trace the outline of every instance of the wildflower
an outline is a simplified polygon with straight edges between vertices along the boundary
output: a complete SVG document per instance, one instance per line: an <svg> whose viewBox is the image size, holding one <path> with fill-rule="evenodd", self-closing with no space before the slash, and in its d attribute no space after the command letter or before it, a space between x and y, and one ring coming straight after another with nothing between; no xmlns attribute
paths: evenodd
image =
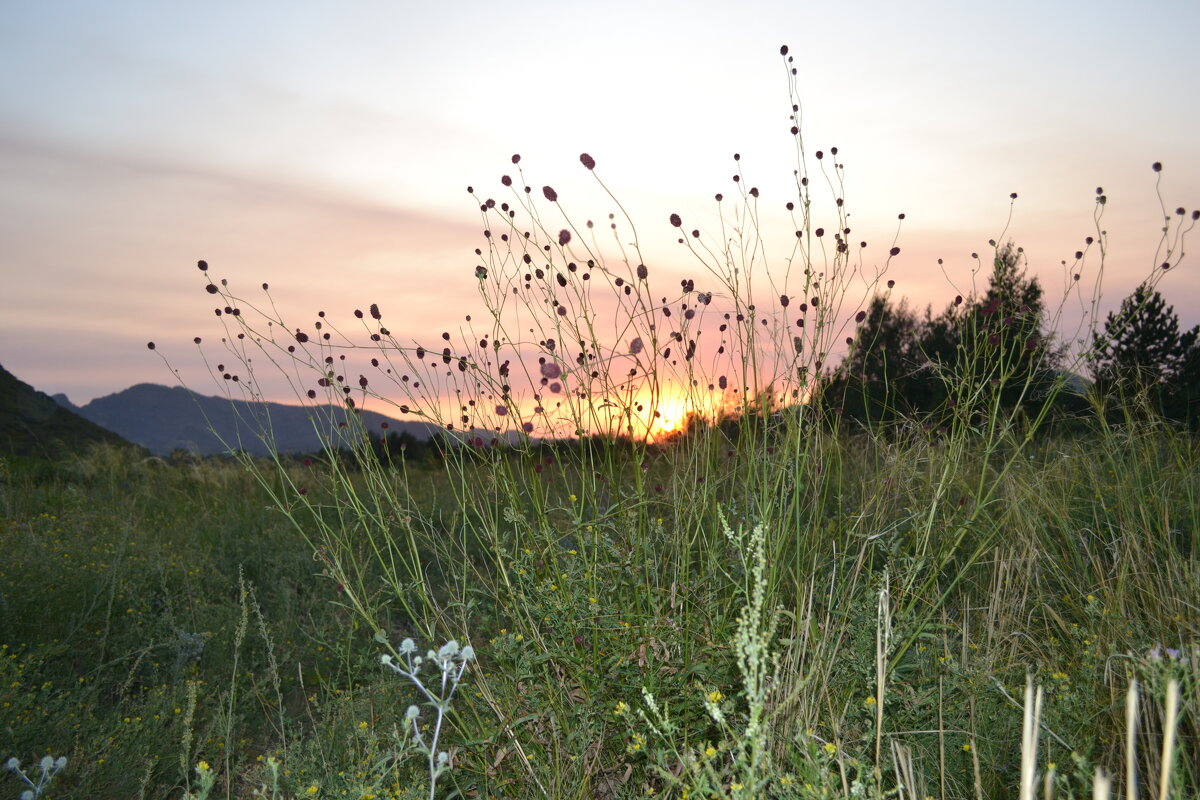
<svg viewBox="0 0 1200 800"><path fill-rule="evenodd" d="M707 698L710 702L715 703L719 703L723 698L722 693L718 690L713 690L707 694Z"/></svg>
<svg viewBox="0 0 1200 800"><path fill-rule="evenodd" d="M589 170L594 170L596 163L594 159L587 153L582 153L580 156L581 163Z"/></svg>
<svg viewBox="0 0 1200 800"><path fill-rule="evenodd" d="M556 191L552 187L548 186L543 186L543 193L547 200L551 202L556 202L558 197Z"/></svg>
<svg viewBox="0 0 1200 800"><path fill-rule="evenodd" d="M831 742L827 742L823 748L827 754L832 755L837 752L837 745Z"/></svg>
<svg viewBox="0 0 1200 800"><path fill-rule="evenodd" d="M705 755L710 758L714 757L717 753L716 748L711 745L708 745L705 750Z"/></svg>
<svg viewBox="0 0 1200 800"><path fill-rule="evenodd" d="M619 701L616 705L613 711L613 715L621 715L625 713L628 709L628 705L623 701Z"/></svg>

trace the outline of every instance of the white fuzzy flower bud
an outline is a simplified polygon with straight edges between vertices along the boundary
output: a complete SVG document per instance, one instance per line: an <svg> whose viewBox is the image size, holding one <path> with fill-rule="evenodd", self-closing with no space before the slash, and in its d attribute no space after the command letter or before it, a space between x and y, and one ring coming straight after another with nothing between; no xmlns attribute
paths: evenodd
<svg viewBox="0 0 1200 800"><path fill-rule="evenodd" d="M468 662L474 660L475 654L472 646L468 645L462 648L460 655L463 662Z"/></svg>
<svg viewBox="0 0 1200 800"><path fill-rule="evenodd" d="M54 767L54 759L50 756L46 755L41 759L40 766L43 773L50 772Z"/></svg>
<svg viewBox="0 0 1200 800"><path fill-rule="evenodd" d="M20 762L16 757L11 757L6 763L6 767L8 770L17 771L20 767Z"/></svg>
<svg viewBox="0 0 1200 800"><path fill-rule="evenodd" d="M392 657L390 653L385 653L379 657L379 660L386 665L391 666L392 662Z"/></svg>
<svg viewBox="0 0 1200 800"><path fill-rule="evenodd" d="M437 754L437 760L439 765L445 765L448 761L449 757L447 752L442 751Z"/></svg>
<svg viewBox="0 0 1200 800"><path fill-rule="evenodd" d="M55 762L55 766L57 770L61 770L66 767L67 762L67 758L64 756L60 756Z"/></svg>
<svg viewBox="0 0 1200 800"><path fill-rule="evenodd" d="M419 708L415 705L410 705L406 712L406 717L410 720L416 719L419 714Z"/></svg>
<svg viewBox="0 0 1200 800"><path fill-rule="evenodd" d="M416 649L414 641L410 638L406 638L401 642L400 651L403 654L413 653Z"/></svg>
<svg viewBox="0 0 1200 800"><path fill-rule="evenodd" d="M443 661L451 659L459 652L459 646L457 641L452 639L440 648L437 655L438 659Z"/></svg>

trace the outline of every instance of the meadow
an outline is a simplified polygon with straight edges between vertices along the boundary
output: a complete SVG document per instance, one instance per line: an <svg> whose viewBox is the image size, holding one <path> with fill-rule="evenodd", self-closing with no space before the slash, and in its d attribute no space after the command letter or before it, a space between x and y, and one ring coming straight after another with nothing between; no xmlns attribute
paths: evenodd
<svg viewBox="0 0 1200 800"><path fill-rule="evenodd" d="M847 397L833 397L839 348L864 351L862 299L889 290L890 242L877 257L852 243L834 151L807 153L796 122L797 180L782 268L768 269L756 188L737 178L731 197L714 199L726 226L711 235L669 216L699 275L663 290L641 257L632 220L613 219L613 243L559 211L556 191L525 186L518 155L501 183L510 200L476 195L484 232L473 277L484 311L424 345L395 338L377 304L341 324L322 311L299 327L261 294L239 293L198 264L224 333L209 360L230 396L257 397L267 373L281 375L328 433L329 449L307 457L152 458L106 445L53 462L8 459L1 477L0 759L68 759L42 797L491 798L974 798L1195 797L1200 790L1200 447L1194 434L1131 405L1108 414L1104 397L1071 395L1064 354L1043 334L1059 317L998 292L951 302L954 358L929 362L928 382L942 388L938 408L917 415L892 404L886 423L846 418ZM329 422L327 402L411 415L446 427L441 445L416 457ZM1164 263L1173 270L1183 256L1179 228L1167 225ZM1017 264L1005 242L991 242L997 274Z"/></svg>

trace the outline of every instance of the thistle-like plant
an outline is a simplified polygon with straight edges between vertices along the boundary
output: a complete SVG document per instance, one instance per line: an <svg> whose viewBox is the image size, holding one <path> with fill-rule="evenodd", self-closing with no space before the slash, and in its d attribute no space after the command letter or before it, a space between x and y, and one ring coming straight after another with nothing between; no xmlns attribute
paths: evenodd
<svg viewBox="0 0 1200 800"><path fill-rule="evenodd" d="M30 787L21 793L20 800L35 800L40 797L52 778L67 765L67 757L61 756L56 759L48 755L43 757L39 763L40 773L35 783L21 767L20 761L14 757L9 759L6 764L7 769L13 772Z"/></svg>
<svg viewBox="0 0 1200 800"><path fill-rule="evenodd" d="M406 714L416 746L427 758L430 778L429 799L434 800L437 779L450 768L449 753L438 748L445 717L449 710L451 701L468 665L475 658L473 648L469 645L461 647L453 638L436 651L429 649L424 656L417 654L417 647L411 638L405 638L399 648L400 660L386 653L381 658L383 664L399 675L409 680L426 699L435 712L436 720L428 742L421 731L419 707L415 704L408 707ZM426 686L421 675L422 669L427 665L434 665L433 682L436 692Z"/></svg>

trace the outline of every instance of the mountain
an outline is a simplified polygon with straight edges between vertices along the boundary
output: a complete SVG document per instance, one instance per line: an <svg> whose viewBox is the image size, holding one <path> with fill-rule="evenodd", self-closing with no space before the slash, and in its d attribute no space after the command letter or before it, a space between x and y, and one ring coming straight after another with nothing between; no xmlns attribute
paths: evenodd
<svg viewBox="0 0 1200 800"><path fill-rule="evenodd" d="M0 453L6 452L21 455L33 455L56 459L68 454L79 452L94 443L129 444L121 437L64 407L54 399L23 382L0 366Z"/></svg>
<svg viewBox="0 0 1200 800"><path fill-rule="evenodd" d="M347 409L333 406L296 406L279 403L238 400L198 394L182 387L170 387L154 384L139 384L119 392L96 399L79 408L78 413L84 418L145 447L157 455L165 455L180 448L202 455L228 452L232 447L262 457L274 450L281 453L315 452L321 449L323 440L345 440L361 424L374 434L406 433L425 441L440 428L428 423L399 421L369 410L360 411L349 425ZM58 402L70 402L63 396Z"/></svg>

